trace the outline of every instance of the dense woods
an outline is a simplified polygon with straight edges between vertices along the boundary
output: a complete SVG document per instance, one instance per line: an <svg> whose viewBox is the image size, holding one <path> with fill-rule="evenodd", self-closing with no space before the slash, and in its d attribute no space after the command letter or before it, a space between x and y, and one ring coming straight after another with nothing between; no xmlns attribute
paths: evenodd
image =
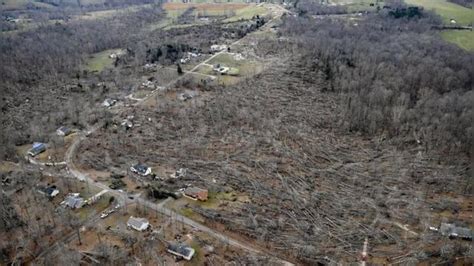
<svg viewBox="0 0 474 266"><path fill-rule="evenodd" d="M135 42L146 33L142 31L143 26L155 21L159 21L163 15L161 8L153 6L133 12L128 15L114 16L110 18L101 20L84 20L63 24L45 25L33 30L10 35L3 35L0 41L0 78L2 93L1 101L2 113L0 120L5 126L0 132L2 147L0 151L0 157L13 159L13 145L20 145L33 141L46 141L48 133L52 131L66 121L81 127L85 125L94 109L85 107L91 107L96 101L101 100L102 88L92 89L97 81L93 76L89 75L90 80L84 81L88 73L83 72L84 62L88 55L94 53L113 48L125 47Z"/></svg>
<svg viewBox="0 0 474 266"><path fill-rule="evenodd" d="M430 28L440 20L426 13L421 18L393 16L391 12L382 12L357 23L343 23L328 19L316 24L310 17L302 18L294 18L288 17L282 30L282 34L291 36L298 40L304 55L300 57L300 64L313 71L307 75L316 75L325 82L324 91L342 94L344 98L345 114L341 125L350 130L358 131L372 135L382 133L402 144L414 142L423 143L427 149L441 149L454 155L458 150L472 155L474 140L474 95L473 91L474 81L474 55L442 41Z"/></svg>

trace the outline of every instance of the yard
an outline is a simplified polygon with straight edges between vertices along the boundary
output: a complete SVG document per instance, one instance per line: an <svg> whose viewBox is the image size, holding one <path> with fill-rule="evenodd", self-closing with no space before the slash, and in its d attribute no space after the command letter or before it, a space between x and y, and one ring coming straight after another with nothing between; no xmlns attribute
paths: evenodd
<svg viewBox="0 0 474 266"><path fill-rule="evenodd" d="M116 59L111 58L110 55L121 51L121 49L109 49L111 50L107 50L97 53L93 54L86 60L85 65L85 69L92 72L100 72L107 68L111 67Z"/></svg>

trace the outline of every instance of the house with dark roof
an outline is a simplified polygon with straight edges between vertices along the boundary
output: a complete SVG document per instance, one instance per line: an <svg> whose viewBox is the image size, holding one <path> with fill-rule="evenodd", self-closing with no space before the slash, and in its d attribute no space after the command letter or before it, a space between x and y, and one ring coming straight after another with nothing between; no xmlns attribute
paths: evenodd
<svg viewBox="0 0 474 266"><path fill-rule="evenodd" d="M208 190L195 187L189 187L185 189L183 195L194 200L206 201L208 198Z"/></svg>
<svg viewBox="0 0 474 266"><path fill-rule="evenodd" d="M28 154L33 157L36 156L41 153L45 151L46 151L46 144L38 142L34 142L32 147L29 151Z"/></svg>
<svg viewBox="0 0 474 266"><path fill-rule="evenodd" d="M139 163L134 165L129 169L132 171L132 172L143 176L147 176L147 175L151 174L151 168Z"/></svg>
<svg viewBox="0 0 474 266"><path fill-rule="evenodd" d="M176 243L178 244L169 244L167 248L167 251L172 254L178 257L180 257L186 260L190 261L195 253L195 250L192 248L186 245Z"/></svg>
<svg viewBox="0 0 474 266"><path fill-rule="evenodd" d="M127 227L132 228L140 232L145 230L148 229L149 225L149 224L148 220L144 218L140 218L132 216L128 219L127 223Z"/></svg>

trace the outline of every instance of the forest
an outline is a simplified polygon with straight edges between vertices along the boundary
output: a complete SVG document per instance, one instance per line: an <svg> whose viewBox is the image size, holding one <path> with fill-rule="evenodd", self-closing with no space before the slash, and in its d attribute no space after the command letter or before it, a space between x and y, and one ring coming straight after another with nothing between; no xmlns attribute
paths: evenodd
<svg viewBox="0 0 474 266"><path fill-rule="evenodd" d="M433 14L425 11L421 16L403 15L390 11L386 12L382 11L352 25L336 21L324 20L316 25L310 17L288 18L282 30L282 34L288 34L299 40L304 53L300 58L300 64L308 69L315 69L313 74L325 82L324 92L343 94L344 102L344 120L339 123L350 131L357 131L371 135L384 134L388 138L402 145L409 143L422 143L426 149L441 150L454 160L459 151L472 157L474 145L474 109L473 79L474 75L473 55L454 46L444 43L430 28L441 21ZM317 8L311 14L320 14Z"/></svg>

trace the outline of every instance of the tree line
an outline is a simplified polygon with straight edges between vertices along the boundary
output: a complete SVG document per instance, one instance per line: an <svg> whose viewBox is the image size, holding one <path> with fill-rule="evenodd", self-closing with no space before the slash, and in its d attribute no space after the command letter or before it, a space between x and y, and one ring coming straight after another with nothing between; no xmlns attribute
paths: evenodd
<svg viewBox="0 0 474 266"><path fill-rule="evenodd" d="M427 149L443 150L453 156L460 151L472 156L474 147L474 63L474 55L444 41L429 28L440 23L440 19L426 11L418 10L419 15L413 15L414 10L401 8L396 10L406 10L406 16L400 13L394 14L392 10L367 15L365 19L354 22L324 19L317 22L309 16L287 17L281 30L281 34L297 39L301 48L300 64L308 69L308 75L315 75L326 84L321 90L341 94L344 99L344 119L340 125L347 129L370 135L383 134L403 145L410 143L422 144Z"/></svg>

